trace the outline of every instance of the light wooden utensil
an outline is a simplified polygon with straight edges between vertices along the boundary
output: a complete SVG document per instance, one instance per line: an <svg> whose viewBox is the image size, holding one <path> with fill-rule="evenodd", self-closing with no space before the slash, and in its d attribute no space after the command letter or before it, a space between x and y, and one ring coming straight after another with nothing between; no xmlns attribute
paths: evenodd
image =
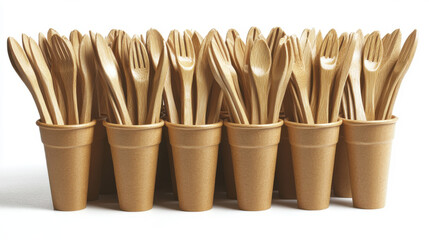
<svg viewBox="0 0 429 240"><path fill-rule="evenodd" d="M212 87L209 100L208 107L208 111L206 119L207 124L211 124L219 122L221 108L224 101L224 94L219 84L213 84ZM228 110L229 114L230 113L232 111Z"/></svg>
<svg viewBox="0 0 429 240"><path fill-rule="evenodd" d="M146 123L145 121L147 117L148 103L149 76L150 74L150 63L148 55L145 47L143 43L137 38L133 38L131 42L129 53L129 61L128 65L130 66L131 74L136 91L137 107L137 124L142 125Z"/></svg>
<svg viewBox="0 0 429 240"><path fill-rule="evenodd" d="M182 123L186 125L193 125L193 116L192 95L192 91L193 79L195 64L195 54L192 42L190 37L186 33L182 36L179 34L175 34L174 39L174 45L176 58L179 71L181 78L182 87L181 96L181 104L182 106L181 111Z"/></svg>
<svg viewBox="0 0 429 240"><path fill-rule="evenodd" d="M368 38L365 44L363 52L363 64L364 82L363 86L364 92L364 106L367 120L375 120L375 93L376 83L381 63L383 56L383 47L379 32L373 32Z"/></svg>
<svg viewBox="0 0 429 240"><path fill-rule="evenodd" d="M409 68L415 54L417 46L417 39L418 37L417 30L414 30L408 37L403 46L399 55L399 57L394 67L389 79L386 83L377 111L377 120L389 119L392 117L392 113L394 105L402 80Z"/></svg>
<svg viewBox="0 0 429 240"><path fill-rule="evenodd" d="M250 67L253 81L256 87L256 91L258 98L259 108L259 118L261 124L266 124L268 119L268 113L267 109L268 105L269 80L269 76L271 67L271 53L269 48L265 40L260 39L255 42L251 52L250 59Z"/></svg>
<svg viewBox="0 0 429 240"><path fill-rule="evenodd" d="M230 56L226 45L219 33L217 31L213 31L213 37L225 57L227 64L226 66L230 69L231 76L233 81L234 87L237 91L238 98L242 106L244 103L243 96L242 96L238 78L238 76L232 64L231 56Z"/></svg>
<svg viewBox="0 0 429 240"><path fill-rule="evenodd" d="M193 31L193 33L191 37L194 48L195 54L197 57L201 48L201 43L202 45L203 38L197 31Z"/></svg>
<svg viewBox="0 0 429 240"><path fill-rule="evenodd" d="M165 46L164 45L164 40L161 34L155 29L151 29L147 31L146 36L147 41L146 39L147 45L146 43L148 54L150 58L153 68L156 72L160 58L160 56L162 53Z"/></svg>
<svg viewBox="0 0 429 240"><path fill-rule="evenodd" d="M244 113L244 110L240 113L240 109L241 109L237 94L232 79L230 70L227 65L226 56L222 55L225 53L220 49L215 39L212 39L209 50L209 60L210 68L217 83L224 93L224 95L228 104L231 118L237 123L243 123L247 120L248 125L248 120ZM242 115L244 114L244 118Z"/></svg>
<svg viewBox="0 0 429 240"><path fill-rule="evenodd" d="M215 32L211 31L209 33L203 41L201 45L201 48L197 57L196 64L195 74L196 98L195 125L201 125L206 124L207 106L214 79L213 78L208 61L208 45L213 37L214 33ZM217 97L216 95L212 97Z"/></svg>
<svg viewBox="0 0 429 240"><path fill-rule="evenodd" d="M313 70L312 87L310 100L310 104L312 112L315 113L317 112L318 95L320 79L320 49L322 45L323 39L321 31L318 31L317 35L316 35L314 44L311 51L312 53L312 62Z"/></svg>
<svg viewBox="0 0 429 240"><path fill-rule="evenodd" d="M52 56L51 55L51 51L48 40L46 38L43 34L44 33L39 33L38 37L39 45L40 48L42 52L46 62L49 68L51 68L51 61Z"/></svg>
<svg viewBox="0 0 429 240"><path fill-rule="evenodd" d="M314 120L311 109L309 99L309 92L311 88L311 69L308 69L308 64L306 64L306 57L309 53L304 51L311 51L311 47L307 46L303 49L300 44L296 36L292 36L291 38L293 49L294 56L294 60L292 76L292 83L294 84L297 91L297 96L299 100L299 106L303 114L303 123L314 124ZM309 60L311 61L311 57Z"/></svg>
<svg viewBox="0 0 429 240"><path fill-rule="evenodd" d="M37 44L33 39L29 38L27 42L29 47L27 54L29 60L32 65L38 79L39 84L46 103L49 110L50 115L54 124L60 125L64 125L64 120L61 113L55 93L54 89L52 76L50 72L49 68L45 61L43 54Z"/></svg>
<svg viewBox="0 0 429 240"><path fill-rule="evenodd" d="M50 44L51 44L51 39L53 35L59 35L59 33L55 30L51 28L48 30L47 37L47 39Z"/></svg>
<svg viewBox="0 0 429 240"><path fill-rule="evenodd" d="M61 113L63 119L67 119L67 113L65 100L63 95L63 91L58 81L59 77L57 75L56 77L56 73L52 68L52 56L50 43L46 37L41 33L39 33L39 46L45 58L46 63L51 71L51 73L53 80L53 84L55 93Z"/></svg>
<svg viewBox="0 0 429 240"><path fill-rule="evenodd" d="M279 44L280 40L286 36L286 33L279 27L274 27L276 28L272 28L267 38L267 43L270 49L273 60L274 58L274 57L277 47L279 47Z"/></svg>
<svg viewBox="0 0 429 240"><path fill-rule="evenodd" d="M121 83L119 79L119 72L117 63L114 55L111 49L107 44L104 38L99 33L96 36L96 56L99 68L104 80L106 81L109 88L109 92L111 95L114 102L115 106L117 106L117 111L120 116L121 121L126 125L133 125L129 115L125 102L124 94L122 88Z"/></svg>
<svg viewBox="0 0 429 240"><path fill-rule="evenodd" d="M77 63L75 54L71 43L58 35L54 35L51 40L52 42L53 68L56 68L56 72L58 72L58 76L62 82L62 84L64 87L66 97L67 119L67 123L72 125L79 124L78 108L77 97Z"/></svg>
<svg viewBox="0 0 429 240"><path fill-rule="evenodd" d="M82 34L77 30L73 30L70 34L69 38L74 50L75 56L79 56L79 54L80 44L83 38ZM77 62L79 66L79 58L77 58Z"/></svg>
<svg viewBox="0 0 429 240"><path fill-rule="evenodd" d="M339 114L341 103L342 96L344 92L344 88L349 72L356 44L356 36L354 33L350 33L346 41L342 43L340 49L337 62L340 64L337 64L337 73L335 78L335 82L333 90L333 93L331 97L331 105L330 122L334 122L338 121Z"/></svg>
<svg viewBox="0 0 429 240"><path fill-rule="evenodd" d="M13 37L9 37L7 41L7 48L9 57L12 65L15 70L29 90L34 100L40 115L41 121L47 124L53 124L50 114L37 81L37 78L33 69L24 51L19 44Z"/></svg>
<svg viewBox="0 0 429 240"><path fill-rule="evenodd" d="M290 40L286 40L286 38L282 38L279 43L279 45L276 49L273 60L273 64L271 68L271 85L269 94L268 109L268 123L274 123L278 121L281 107L292 72L293 56L291 53L292 49L292 44Z"/></svg>
<svg viewBox="0 0 429 240"><path fill-rule="evenodd" d="M122 82L122 86L126 89L125 99L126 97L127 108L131 119L133 123L137 123L138 119L137 118L137 103L136 89L131 75L129 61L129 52L131 40L130 36L126 33L122 31L119 36L116 43L116 49L117 53L116 55L118 59L119 65L124 78Z"/></svg>
<svg viewBox="0 0 429 240"><path fill-rule="evenodd" d="M94 88L94 83L96 79L97 75L97 69L95 63L95 57L91 40L89 36L85 35L82 40L80 44L79 53L79 69L80 75L82 79L82 108L80 114L80 123L86 123L91 121L91 110L93 98Z"/></svg>
<svg viewBox="0 0 429 240"><path fill-rule="evenodd" d="M353 100L354 119L357 120L365 121L366 117L362 99L361 86L362 59L363 41L363 37L362 33L359 29L356 33L356 43L353 55L352 61L349 72L349 85L351 93L351 97Z"/></svg>
<svg viewBox="0 0 429 240"><path fill-rule="evenodd" d="M325 37L320 50L320 82L318 85L319 87L317 112L316 117L316 123L320 124L329 122L330 108L329 110L330 102L331 90L334 82L339 51L337 33L333 28Z"/></svg>
<svg viewBox="0 0 429 240"><path fill-rule="evenodd" d="M381 63L379 72L376 84L375 101L376 106L378 106L379 101L381 97L383 89L384 89L395 64L397 62L401 48L401 34L400 29L396 29L392 34L388 34L382 39L383 45L383 58Z"/></svg>
<svg viewBox="0 0 429 240"><path fill-rule="evenodd" d="M162 98L164 86L166 81L170 79L170 69L168 57L166 48L164 43L161 50L161 54L158 61L158 65L155 71L155 74L152 82L150 86L151 87L149 97L149 108L146 123L151 124L158 123L160 120L160 115L162 102Z"/></svg>
<svg viewBox="0 0 429 240"><path fill-rule="evenodd" d="M243 75L248 79L244 80L248 83L248 88L250 103L247 110L249 114L250 122L253 124L257 124L260 122L259 115L258 102L256 90L256 86L252 83L255 82L251 79L250 66L250 53L254 42L259 38L261 34L260 30L256 27L251 27L247 35L246 42L246 50L244 56L244 60Z"/></svg>
<svg viewBox="0 0 429 240"><path fill-rule="evenodd" d="M236 62L238 61L236 57L234 52L236 39L239 38L240 38L239 33L234 29L229 29L226 36L225 42L230 56L232 61L233 67L237 70L238 70L237 73L239 77L240 80L241 76L241 71L242 70L237 69L240 68L239 64Z"/></svg>
<svg viewBox="0 0 429 240"><path fill-rule="evenodd" d="M172 30L169 35L167 41L167 48L169 55L171 70L171 82L172 90L177 110L181 110L181 83L179 71L175 53L175 51L174 36L177 34L181 34L176 30ZM181 119L181 111L179 111L178 112L179 119Z"/></svg>
<svg viewBox="0 0 429 240"><path fill-rule="evenodd" d="M244 42L243 42L241 38L237 37L235 40L234 47L234 58L236 61L237 66L236 66L238 77L239 75L239 84L242 91L242 95L245 107L246 112L249 114L251 111L251 100L252 102L250 90L251 92L250 85L250 81L247 70L243 69L246 67L245 60L246 46Z"/></svg>
<svg viewBox="0 0 429 240"><path fill-rule="evenodd" d="M117 38L119 34L119 30L115 29L112 29L109 33L107 37L106 36L106 40L109 46L113 46L115 44L116 38Z"/></svg>

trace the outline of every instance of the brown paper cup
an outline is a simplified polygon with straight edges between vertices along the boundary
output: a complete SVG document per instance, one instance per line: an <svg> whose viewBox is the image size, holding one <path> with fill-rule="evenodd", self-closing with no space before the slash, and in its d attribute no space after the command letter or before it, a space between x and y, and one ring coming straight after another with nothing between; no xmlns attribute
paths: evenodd
<svg viewBox="0 0 429 240"><path fill-rule="evenodd" d="M223 167L225 187L226 189L226 194L227 198L231 199L235 199L237 198L236 194L236 190L234 177L233 166L232 162L230 145L229 145L226 125L224 124L222 128L222 133L220 147L220 154ZM228 115L224 113L225 114L221 114L221 118L224 122L225 123L227 121Z"/></svg>
<svg viewBox="0 0 429 240"><path fill-rule="evenodd" d="M109 147L105 146L108 144L106 131L103 125L103 121L107 118L103 117L96 119L96 124L94 128L94 133L93 142L91 148L91 158L89 176L88 193L87 197L89 201L97 200L99 196L101 183L102 171L103 163L106 158L108 158L106 149Z"/></svg>
<svg viewBox="0 0 429 240"><path fill-rule="evenodd" d="M351 198L352 196L351 188L350 184L349 163L347 152L347 147L344 138L344 129L343 124L340 128L339 140L337 144L335 159L334 171L333 176L333 185L334 195L337 197Z"/></svg>
<svg viewBox="0 0 429 240"><path fill-rule="evenodd" d="M218 148L221 138L221 130L222 122L214 124L200 125L185 125L166 122L169 134L170 143L172 147L175 174L176 178L178 196L180 209L187 211L203 211L211 209L213 205L216 172L218 153Z"/></svg>
<svg viewBox="0 0 429 240"><path fill-rule="evenodd" d="M161 141L162 133L162 127L165 121L154 124L142 125L122 125L105 122L108 138L112 153L119 204L120 209L126 211L143 211L152 209L153 203L157 165L159 145Z"/></svg>
<svg viewBox="0 0 429 240"><path fill-rule="evenodd" d="M65 211L71 211L83 209L86 207L88 187L88 181L90 164L91 146L93 140L95 120L89 123L77 125L51 125L43 123L39 121L36 123L39 127L42 141L44 145L50 184L51 191L54 209Z"/></svg>
<svg viewBox="0 0 429 240"><path fill-rule="evenodd" d="M281 137L278 149L278 154L276 170L278 186L279 196L282 199L296 199L296 192L294 176L293 169L291 148L288 135L287 126L283 124L282 128Z"/></svg>
<svg viewBox="0 0 429 240"><path fill-rule="evenodd" d="M278 144L280 140L282 121L273 124L251 125L247 125L231 123L226 121L225 124L227 128L228 138L231 150L234 174L239 209L252 211L265 210L271 207L272 196Z"/></svg>
<svg viewBox="0 0 429 240"><path fill-rule="evenodd" d="M369 121L343 120L344 124L345 140L347 144L347 148L349 160L351 185L352 194L354 207L368 209L376 209L385 207L385 202L387 187L388 174L390 159L391 146L394 135L394 130L397 119L394 115L391 120Z"/></svg>
<svg viewBox="0 0 429 240"><path fill-rule="evenodd" d="M285 120L285 124L288 127L289 139L291 145L295 182L298 206L299 208L309 210L318 210L325 209L329 207L336 146L339 136L339 129L342 121L325 124L305 124L292 122Z"/></svg>

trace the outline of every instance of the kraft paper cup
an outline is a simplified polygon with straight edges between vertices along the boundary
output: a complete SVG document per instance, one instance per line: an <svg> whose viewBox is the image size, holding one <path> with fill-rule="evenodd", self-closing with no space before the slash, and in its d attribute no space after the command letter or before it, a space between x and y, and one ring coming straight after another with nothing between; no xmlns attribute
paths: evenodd
<svg viewBox="0 0 429 240"><path fill-rule="evenodd" d="M355 208L374 209L383 208L385 204L391 148L392 141L394 136L395 125L397 121L397 117L393 116L391 120L369 121L343 120L344 124L345 139L347 146L349 161L351 185L353 204Z"/></svg>
<svg viewBox="0 0 429 240"><path fill-rule="evenodd" d="M89 174L88 195L87 197L89 201L97 200L99 196L101 183L102 171L103 163L106 158L108 158L108 154L106 150L108 149L107 134L104 126L103 125L103 121L105 121L107 117L103 117L96 119L96 124L94 128L94 133L93 142L91 148L91 157Z"/></svg>
<svg viewBox="0 0 429 240"><path fill-rule="evenodd" d="M282 128L281 137L278 149L278 153L276 170L278 186L279 196L282 199L296 199L296 192L294 175L293 171L292 156L288 133L286 125L283 125Z"/></svg>
<svg viewBox="0 0 429 240"><path fill-rule="evenodd" d="M47 124L37 121L36 123L39 127L42 141L44 145L51 191L53 205L55 210L69 211L80 210L86 208L87 198L89 171L90 165L91 149L96 121L78 125L53 125Z"/></svg>
<svg viewBox="0 0 429 240"><path fill-rule="evenodd" d="M289 140L291 145L293 165L297 198L298 206L300 209L313 210L318 210L325 209L329 207L336 146L339 136L339 132L341 121L324 124L305 124L293 122L285 120L285 123L288 128Z"/></svg>
<svg viewBox="0 0 429 240"><path fill-rule="evenodd" d="M184 125L165 122L168 129L170 142L172 149L179 204L180 209L186 211L203 211L211 209L213 205L216 172L218 153L218 148L221 138L221 133L222 121L215 124L199 125Z"/></svg>
<svg viewBox="0 0 429 240"><path fill-rule="evenodd" d="M225 124L224 124L222 128L222 133L220 147L220 154L223 167L224 174L224 178L227 198L231 199L235 199L237 198L236 194L236 190L234 176L232 160L231 155L231 151L228 140L227 130ZM223 113L225 114L221 114L221 119L225 122L223 123L227 122L228 114Z"/></svg>
<svg viewBox="0 0 429 240"><path fill-rule="evenodd" d="M165 121L154 124L140 125L122 125L105 122L108 138L112 153L119 204L120 209L126 211L145 211L151 209L153 206L155 184L159 146L162 136L162 127Z"/></svg>
<svg viewBox="0 0 429 240"><path fill-rule="evenodd" d="M344 138L344 129L343 124L340 128L339 140L337 144L335 159L334 171L333 176L333 188L335 197L351 198L352 196L351 188L350 184L349 163L347 152L347 147Z"/></svg>
<svg viewBox="0 0 429 240"><path fill-rule="evenodd" d="M269 209L271 206L274 179L278 145L280 140L282 121L273 124L247 125L232 123L226 121L225 124L227 128L228 138L231 150L234 174L238 204L238 207L243 210L256 211Z"/></svg>

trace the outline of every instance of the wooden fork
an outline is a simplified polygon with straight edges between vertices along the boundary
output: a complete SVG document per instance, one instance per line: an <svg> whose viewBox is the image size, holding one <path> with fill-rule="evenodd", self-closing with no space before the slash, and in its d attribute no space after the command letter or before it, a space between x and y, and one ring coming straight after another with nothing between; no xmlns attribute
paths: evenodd
<svg viewBox="0 0 429 240"><path fill-rule="evenodd" d="M143 43L137 38L133 38L131 42L129 53L129 64L133 81L135 87L137 103L137 124L140 125L145 124L147 114L148 100L149 77L150 71L150 64L148 55L145 47Z"/></svg>
<svg viewBox="0 0 429 240"><path fill-rule="evenodd" d="M186 33L182 36L177 32L174 36L174 45L176 58L179 71L181 78L182 88L181 93L182 107L181 111L182 123L186 125L193 125L193 116L192 95L192 91L193 79L195 64L195 54L192 42L190 37Z"/></svg>
<svg viewBox="0 0 429 240"><path fill-rule="evenodd" d="M379 32L373 32L368 38L365 44L363 54L363 60L364 84L364 106L367 120L375 120L375 103L376 83L381 63L383 56L383 47Z"/></svg>

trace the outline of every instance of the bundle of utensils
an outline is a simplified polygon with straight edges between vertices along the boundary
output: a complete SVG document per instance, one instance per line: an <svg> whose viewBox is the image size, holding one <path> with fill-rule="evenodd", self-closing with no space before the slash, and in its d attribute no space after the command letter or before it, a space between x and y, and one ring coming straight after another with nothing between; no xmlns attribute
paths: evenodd
<svg viewBox="0 0 429 240"><path fill-rule="evenodd" d="M107 115L110 122L128 125L152 124L159 121L161 108L164 103L169 122L190 125L203 125L217 122L222 107L227 111L232 122L246 124L263 124L276 122L283 113L289 120L309 124L335 122L340 117L359 120L381 120L390 118L401 82L411 63L417 46L417 30L412 32L401 49L401 33L399 29L382 37L378 31L364 36L361 31L338 35L333 28L324 37L313 29L305 29L300 38L294 35L289 36L279 27L273 28L266 39L257 28L252 26L244 43L235 29L229 29L225 42L214 28L203 38L198 32L187 30L182 34L176 30L171 31L166 42L157 30L151 28L146 35L146 42L142 34L131 37L122 30L112 30L106 38L92 32L84 36L76 30L72 31L68 39L50 28L47 38L40 32L38 44L24 33L22 39L23 49L14 38L8 38L8 53L13 66L32 94L43 122L57 125L86 123L99 116Z"/></svg>
<svg viewBox="0 0 429 240"><path fill-rule="evenodd" d="M38 108L42 122L49 124L62 125L72 125L86 123L98 117L107 116L110 122L128 125L159 123L164 83L169 77L169 63L163 38L156 30L152 29L147 32L147 45L142 36L135 36L131 39L125 31L112 30L107 38L92 32L84 36L76 30L72 31L69 38L62 36L54 30L50 28L47 38L40 32L38 43L23 33L22 40L23 49L13 37L8 38L8 53L13 66L32 94Z"/></svg>
<svg viewBox="0 0 429 240"><path fill-rule="evenodd" d="M232 121L245 124L263 124L277 121L282 106L287 119L309 124L335 122L341 116L349 119L364 120L380 120L389 119L392 115L392 111L401 82L412 61L417 45L417 31L413 31L401 49L401 34L399 29L381 38L380 33L376 31L364 37L360 30L354 33L342 33L339 38L334 28L323 38L320 31L316 34L314 29L305 29L299 40L295 35L287 36L281 28L273 28L266 40L257 27L250 28L245 44L235 30L230 30L227 35L226 44L220 41L211 40L210 64L214 76L224 93Z"/></svg>

